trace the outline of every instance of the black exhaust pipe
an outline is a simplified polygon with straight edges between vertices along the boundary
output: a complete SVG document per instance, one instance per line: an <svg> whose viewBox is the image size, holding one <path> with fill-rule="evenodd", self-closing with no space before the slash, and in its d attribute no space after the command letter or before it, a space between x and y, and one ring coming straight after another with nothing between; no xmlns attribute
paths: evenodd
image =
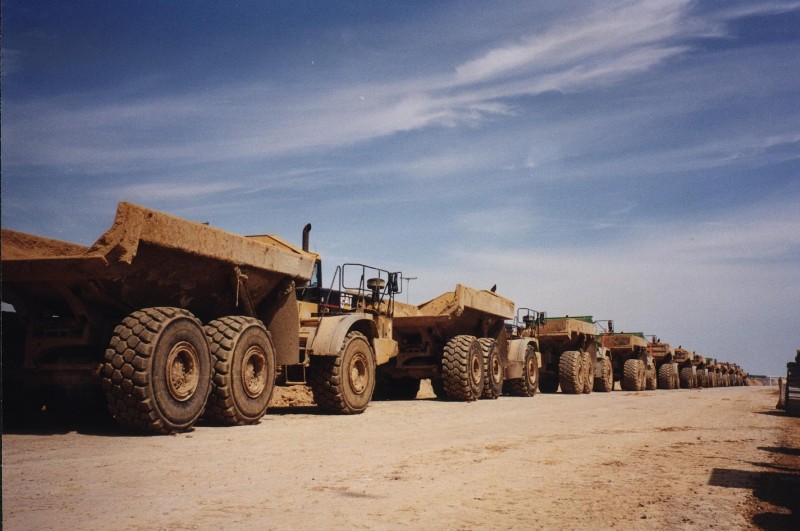
<svg viewBox="0 0 800 531"><path fill-rule="evenodd" d="M302 240L302 250L308 252L309 250L309 234L311 230L312 226L309 222L303 229Z"/></svg>

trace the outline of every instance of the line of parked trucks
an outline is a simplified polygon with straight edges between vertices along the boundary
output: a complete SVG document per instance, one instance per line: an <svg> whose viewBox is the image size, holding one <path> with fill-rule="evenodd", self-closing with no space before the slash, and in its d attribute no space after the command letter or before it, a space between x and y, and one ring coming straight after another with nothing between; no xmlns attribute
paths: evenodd
<svg viewBox="0 0 800 531"><path fill-rule="evenodd" d="M429 380L438 397L458 401L496 398L502 394L530 397L539 391L575 394L612 391L616 382L627 391L744 385L747 374L736 365L704 357L639 333L614 332L612 321L596 322L589 316L548 317L544 312L522 307L490 290L478 290L462 285L418 306L396 300L403 284L402 274L360 264L338 265L329 281L324 284L320 256L309 251L310 225L306 226L300 248L272 235L243 237L123 201L112 226L91 248L6 229L2 231L2 299L16 310L3 313L3 375L4 409L14 404L33 389L99 386L116 421L137 430L167 433L189 429L201 417L225 424L256 423L265 413L276 385L309 384L317 405L326 411L349 414L363 412L372 399L408 399L416 397L422 380Z"/></svg>

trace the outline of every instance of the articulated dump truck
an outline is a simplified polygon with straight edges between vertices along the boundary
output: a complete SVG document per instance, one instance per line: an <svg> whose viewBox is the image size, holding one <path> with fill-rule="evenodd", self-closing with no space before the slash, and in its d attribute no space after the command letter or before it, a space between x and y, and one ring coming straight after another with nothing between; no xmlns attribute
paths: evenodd
<svg viewBox="0 0 800 531"><path fill-rule="evenodd" d="M648 344L648 351L655 364L657 373L657 389L679 389L680 385L679 378L679 368L677 363L673 360L674 350L668 343L662 341L653 335Z"/></svg>
<svg viewBox="0 0 800 531"><path fill-rule="evenodd" d="M619 381L623 390L632 391L655 390L657 386L657 370L654 357L650 354L648 343L643 333L637 333L613 332L613 327L609 326L610 330L600 335L600 344L607 349L612 363L614 381Z"/></svg>
<svg viewBox="0 0 800 531"><path fill-rule="evenodd" d="M538 336L542 359L540 375L540 390L550 393L556 392L560 386L562 393L570 394L591 393L595 386L596 377L601 379L600 390L611 391L611 383L610 361L604 349L598 346L596 338L596 326L592 316L566 317L547 317L539 327Z"/></svg>
<svg viewBox="0 0 800 531"><path fill-rule="evenodd" d="M380 367L378 378L379 396L387 398L415 398L422 379L430 379L437 397L460 401L472 401L482 397L495 398L501 394L505 379L513 380L521 378L525 353L510 349L505 330L505 321L514 317L514 303L489 290L479 290L458 284L456 288L418 306L395 302L392 322L393 336L398 346L397 356L384 367Z"/></svg>
<svg viewBox="0 0 800 531"><path fill-rule="evenodd" d="M165 433L187 430L202 416L226 424L251 424L264 415L273 391L277 366L307 368L317 402L324 408L343 413L358 413L366 407L374 387L375 350L384 358L397 352L386 324L378 321L397 288L397 273L382 285L373 278L371 306L353 306L346 312L311 312L308 307L320 307L319 301L298 304L297 293L308 286L319 257L273 236L244 237L124 202L119 205L113 225L91 248L9 230L2 230L3 301L12 304L16 313L4 313L4 323L18 323L22 338L17 352L4 351L4 382L11 389L72 388L101 385L110 411L120 424L135 429Z"/></svg>

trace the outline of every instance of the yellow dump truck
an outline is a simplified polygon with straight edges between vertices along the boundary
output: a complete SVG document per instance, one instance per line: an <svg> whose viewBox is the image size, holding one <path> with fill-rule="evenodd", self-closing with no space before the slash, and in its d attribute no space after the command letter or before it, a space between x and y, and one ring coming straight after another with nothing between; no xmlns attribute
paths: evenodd
<svg viewBox="0 0 800 531"><path fill-rule="evenodd" d="M437 396L459 401L473 401L483 396L489 398L496 397L501 393L507 369L511 378L518 378L516 368L508 368L516 363L516 352L509 353L504 321L514 317L514 303L490 290L479 290L459 284L454 289L418 306L396 302L392 322L393 336L398 345L397 357L380 370L379 383L383 396L398 398L413 398L417 393L421 379L430 379ZM524 359L518 362L521 368Z"/></svg>
<svg viewBox="0 0 800 531"><path fill-rule="evenodd" d="M600 344L607 349L612 362L614 381L620 382L622 390L631 391L656 390L657 386L657 370L655 362L648 349L648 343L643 333L637 333L613 332L613 327L609 326L610 330L600 335Z"/></svg>
<svg viewBox="0 0 800 531"><path fill-rule="evenodd" d="M547 317L539 329L538 336L542 359L542 365L540 375L540 389L544 392L556 392L560 386L562 393L572 394L589 393L593 390L596 376L600 374L608 375L608 359L598 347L596 339L596 326L592 316L566 317Z"/></svg>
<svg viewBox="0 0 800 531"><path fill-rule="evenodd" d="M10 353L4 345L4 379L10 390L102 386L109 409L119 423L132 428L165 433L186 430L202 416L231 425L256 422L264 414L272 394L277 366L306 368L321 407L343 413L361 413L373 395L376 360L397 352L385 323L380 322L381 308L386 308L397 291L398 274L389 274L391 282L380 287L370 284L370 307L362 301L342 312L308 310L321 302L298 301L297 294L309 287L319 257L273 236L244 237L125 202L119 204L113 226L89 247L8 230L2 230L3 302L13 305L15 313L4 313L4 322L20 325L8 337L20 337ZM6 396L5 409L18 397Z"/></svg>

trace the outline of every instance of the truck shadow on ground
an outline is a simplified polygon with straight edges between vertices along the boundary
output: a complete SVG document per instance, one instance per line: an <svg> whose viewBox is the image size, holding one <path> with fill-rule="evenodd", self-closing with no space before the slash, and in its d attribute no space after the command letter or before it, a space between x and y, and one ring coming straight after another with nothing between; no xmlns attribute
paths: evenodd
<svg viewBox="0 0 800 531"><path fill-rule="evenodd" d="M708 485L731 488L741 488L751 490L753 497L762 503L755 503L751 510L751 523L763 529L800 529L800 468L766 463L752 463L753 465L770 469L761 471L713 468ZM800 450L792 448L771 448L767 450L796 456Z"/></svg>

